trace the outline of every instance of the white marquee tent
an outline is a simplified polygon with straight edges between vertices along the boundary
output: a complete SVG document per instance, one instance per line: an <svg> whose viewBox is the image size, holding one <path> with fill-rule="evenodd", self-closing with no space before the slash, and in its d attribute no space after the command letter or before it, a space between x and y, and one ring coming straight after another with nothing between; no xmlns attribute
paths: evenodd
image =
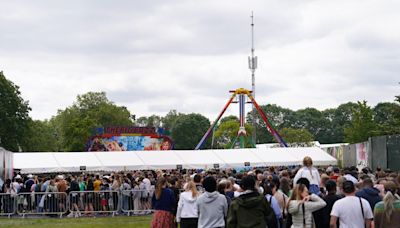
<svg viewBox="0 0 400 228"><path fill-rule="evenodd" d="M87 171L116 171L133 170L156 169L175 169L178 165L182 165L182 168L199 169L213 168L215 163L221 168L232 168L243 167L245 162L249 162L251 166L276 166L301 165L304 156L309 156L313 159L314 165L320 166L333 165L337 163L336 159L318 147L302 147L300 148L265 148L243 149L213 150L182 150L160 151L138 151L116 152L36 152L14 153L14 169L20 169L22 173L72 172L79 171L83 165Z"/></svg>

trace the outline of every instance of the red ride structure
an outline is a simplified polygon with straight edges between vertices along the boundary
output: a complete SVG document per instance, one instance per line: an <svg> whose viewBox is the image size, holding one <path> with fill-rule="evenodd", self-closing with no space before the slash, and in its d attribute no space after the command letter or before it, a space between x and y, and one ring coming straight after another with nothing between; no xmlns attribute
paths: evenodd
<svg viewBox="0 0 400 228"><path fill-rule="evenodd" d="M240 147L244 149L244 140L247 135L245 128L245 98L247 94L247 96L258 112L265 123L266 123L267 129L274 137L279 144L283 147L288 147L286 143L282 138L278 132L273 128L267 117L263 111L257 103L252 95L252 91L242 88L240 88L229 92L233 93L232 95L217 118L210 127L200 141L194 150L198 150L202 148L205 142L214 128L229 106L234 100L238 95L239 99L239 115L240 125L238 133L238 137L240 138Z"/></svg>

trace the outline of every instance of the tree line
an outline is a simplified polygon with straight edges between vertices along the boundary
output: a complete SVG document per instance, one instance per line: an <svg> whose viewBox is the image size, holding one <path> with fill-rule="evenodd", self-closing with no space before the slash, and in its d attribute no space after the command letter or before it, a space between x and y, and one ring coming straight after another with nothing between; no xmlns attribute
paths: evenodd
<svg viewBox="0 0 400 228"><path fill-rule="evenodd" d="M129 126L133 125L145 127L163 127L173 140L175 149L194 149L199 141L211 124L210 120L201 114L196 113L186 114L173 110L164 116L153 115L136 118L126 107L118 105L108 99L105 92L90 92L77 96L76 101L64 109L57 111L56 115L48 120L34 120L28 115L31 110L28 102L22 98L18 86L9 80L0 71L0 146L12 151L24 151L28 152L45 151L83 151L89 138L97 127L112 126ZM346 142L353 143L365 141L372 136L400 134L400 95L395 97L394 102L382 102L373 107L369 106L365 100L356 103L350 102L340 105L336 108L332 108L321 111L314 108L301 109L296 111L273 104L261 105L273 126L287 142L307 142L316 140L322 143L337 143ZM206 143L205 148L233 148L239 127L238 116L228 116L221 119ZM257 144L275 142L267 130L265 124L259 115L248 112L247 117L246 130L250 136L254 130L251 124L254 118L256 123ZM252 143L247 143L246 146L250 147Z"/></svg>

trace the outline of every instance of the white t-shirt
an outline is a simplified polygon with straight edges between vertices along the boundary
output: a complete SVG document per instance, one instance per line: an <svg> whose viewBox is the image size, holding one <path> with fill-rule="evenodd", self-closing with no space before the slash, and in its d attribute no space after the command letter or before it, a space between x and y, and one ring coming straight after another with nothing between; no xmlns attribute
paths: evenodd
<svg viewBox="0 0 400 228"><path fill-rule="evenodd" d="M364 219L372 219L373 215L370 205L367 200L361 198L362 203L364 212L364 218L363 217L359 197L353 196L348 196L335 202L331 212L331 216L338 217L340 224L339 228L352 228L357 227L364 228Z"/></svg>
<svg viewBox="0 0 400 228"><path fill-rule="evenodd" d="M309 180L310 184L317 185L319 186L320 184L320 177L319 173L317 169L313 167L307 168L309 167L303 167L299 169L294 178L293 183L297 183L298 179L302 178L306 178Z"/></svg>
<svg viewBox="0 0 400 228"><path fill-rule="evenodd" d="M148 190L149 191L151 186L151 182L148 178L144 178L143 181L144 184L147 191Z"/></svg>

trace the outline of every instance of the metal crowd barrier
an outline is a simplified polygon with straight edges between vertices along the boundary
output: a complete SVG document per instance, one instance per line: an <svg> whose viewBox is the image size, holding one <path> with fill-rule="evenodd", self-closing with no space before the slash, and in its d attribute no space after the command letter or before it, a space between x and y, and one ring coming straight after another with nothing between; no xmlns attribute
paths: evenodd
<svg viewBox="0 0 400 228"><path fill-rule="evenodd" d="M9 193L0 193L0 216L6 216L10 217L15 214L16 214L16 203L17 195L13 195Z"/></svg>
<svg viewBox="0 0 400 228"><path fill-rule="evenodd" d="M74 217L78 217L82 215L91 216L98 214L112 214L112 217L119 212L120 206L120 191L109 191L86 191L82 192L78 191L70 192L69 195L69 210Z"/></svg>
<svg viewBox="0 0 400 228"><path fill-rule="evenodd" d="M151 192L147 190L123 190L125 191L121 191L121 211L129 216L132 214L135 215L145 215L149 214L153 212L151 202L152 204L152 192Z"/></svg>
<svg viewBox="0 0 400 228"><path fill-rule="evenodd" d="M61 217L68 214L68 217L92 216L95 215L110 214L113 216L119 213L124 213L128 215L146 215L153 212L152 205L152 197L154 193L154 189L149 190L143 190L131 189L133 190L115 191L108 190L106 191L76 191L67 193L63 192L33 192L14 194L4 193L0 193L0 216L6 216L10 217L14 215L19 215L23 217L27 215L42 216L57 216Z"/></svg>
<svg viewBox="0 0 400 228"><path fill-rule="evenodd" d="M16 211L18 215L22 215L24 217L27 215L41 215L58 216L62 217L62 216L67 214L68 210L68 198L66 192L34 192L30 193L19 193L16 198Z"/></svg>

